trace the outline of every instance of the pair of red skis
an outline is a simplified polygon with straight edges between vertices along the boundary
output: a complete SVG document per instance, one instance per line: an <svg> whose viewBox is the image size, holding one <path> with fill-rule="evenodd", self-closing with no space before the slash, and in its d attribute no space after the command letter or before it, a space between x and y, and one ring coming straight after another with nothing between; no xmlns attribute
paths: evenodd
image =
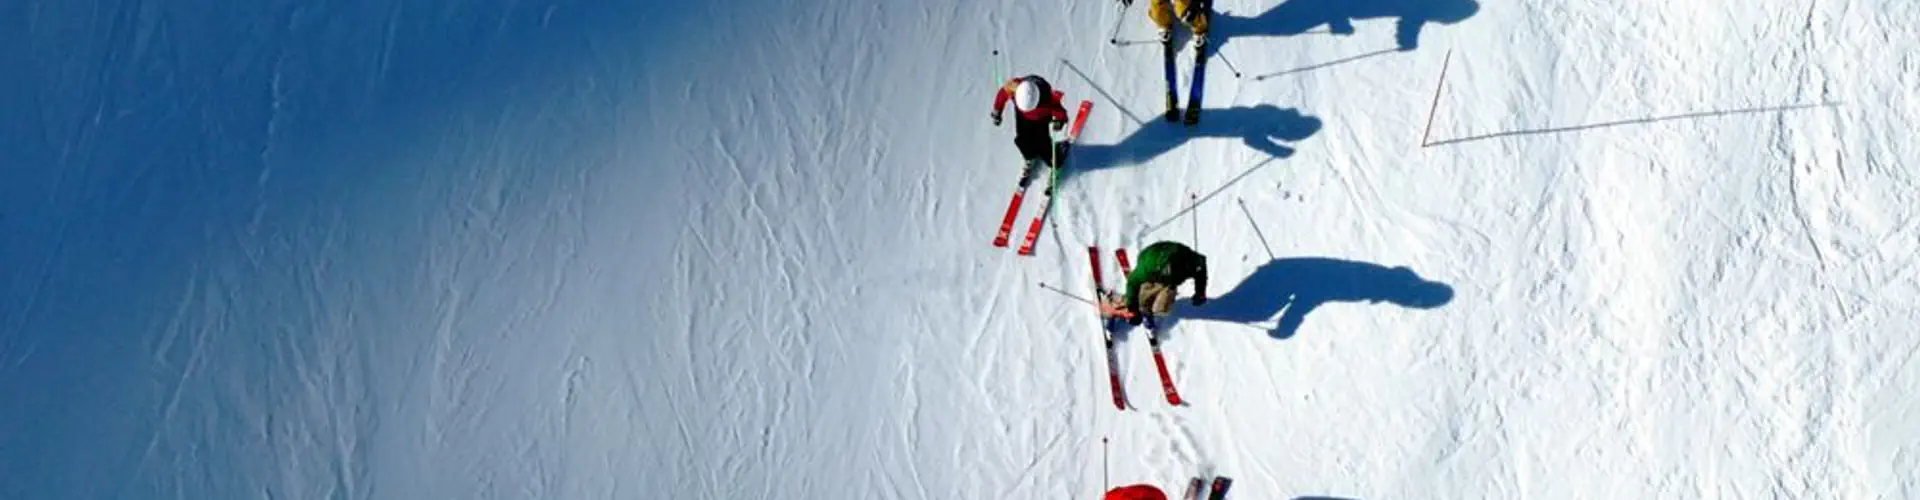
<svg viewBox="0 0 1920 500"><path fill-rule="evenodd" d="M1108 313L1103 304L1111 303L1117 294L1107 288L1104 281L1098 246L1089 246L1087 250L1090 261L1094 283L1096 306L1100 311L1104 335L1113 401L1116 407L1123 411L1127 409L1128 402L1119 373L1116 348L1112 333L1120 327L1121 319ZM1149 328L1148 337L1164 396L1170 405L1183 407L1184 403L1173 382L1158 340L1158 333ZM1131 273L1131 265L1126 249L1114 249L1114 255L1120 269L1122 287L1125 282L1125 276Z"/></svg>
<svg viewBox="0 0 1920 500"><path fill-rule="evenodd" d="M1023 184L1014 193L993 243L997 248L1007 246L1028 186ZM1044 221L1050 213L1053 196L1047 195L1040 208L1040 212L1035 215L1017 251L1018 255L1029 256L1033 255L1038 237L1042 230ZM1065 143L1070 146L1076 141L1085 125L1093 104L1091 100L1082 100L1079 105L1077 112ZM1065 158L1058 158L1051 168L1047 191L1051 194L1057 185L1061 169L1064 168Z"/></svg>

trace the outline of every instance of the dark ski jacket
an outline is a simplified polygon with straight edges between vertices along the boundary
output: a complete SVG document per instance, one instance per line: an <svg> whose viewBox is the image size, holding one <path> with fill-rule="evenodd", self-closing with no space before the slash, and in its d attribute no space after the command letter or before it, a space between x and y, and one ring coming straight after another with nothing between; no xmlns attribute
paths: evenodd
<svg viewBox="0 0 1920 500"><path fill-rule="evenodd" d="M1195 281L1195 295L1206 295L1207 269L1205 256L1180 243L1169 241L1162 241L1150 245L1140 251L1136 267L1128 274L1125 299L1128 310L1139 311L1138 292L1142 284L1149 282L1159 283L1171 287L1176 287L1190 279Z"/></svg>
<svg viewBox="0 0 1920 500"><path fill-rule="evenodd" d="M1015 143L1024 159L1028 161L1037 160L1051 162L1055 160L1054 142L1050 130L1054 123L1067 123L1068 114L1061 102L1064 93L1052 89L1049 83L1037 76L1029 75L1010 80L1000 88L996 96L993 109L996 114L1001 112L1014 95L1017 87L1022 81L1030 79L1037 84L1043 97L1034 110L1015 113Z"/></svg>

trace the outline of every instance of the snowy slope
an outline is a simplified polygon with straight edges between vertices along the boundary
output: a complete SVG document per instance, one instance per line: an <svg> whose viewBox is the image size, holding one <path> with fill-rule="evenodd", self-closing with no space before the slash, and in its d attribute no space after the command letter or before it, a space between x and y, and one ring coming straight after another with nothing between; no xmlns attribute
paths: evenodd
<svg viewBox="0 0 1920 500"><path fill-rule="evenodd" d="M0 7L0 57L29 76L0 84L0 397L0 498L1093 498L1110 483L1176 484L1203 470L1235 477L1234 498L1900 498L1920 495L1920 407L1903 396L1920 381L1910 326L1920 320L1915 125L1920 9L1902 2L1471 2L1467 0L1220 0L1204 121L1192 130L1156 120L1165 88L1144 7L1097 2L742 2L688 5L576 2L389 2L229 6L101 1ZM1124 338L1123 367L1136 411L1111 408L1092 310L1069 296L1087 295L1085 245L1140 247L1163 238L1187 242L1213 257L1214 302L1181 309L1164 343L1189 408L1161 403L1140 333ZM1097 106L1037 256L1019 257L986 244L1017 173L1010 133L985 117L996 84L1030 72Z"/></svg>

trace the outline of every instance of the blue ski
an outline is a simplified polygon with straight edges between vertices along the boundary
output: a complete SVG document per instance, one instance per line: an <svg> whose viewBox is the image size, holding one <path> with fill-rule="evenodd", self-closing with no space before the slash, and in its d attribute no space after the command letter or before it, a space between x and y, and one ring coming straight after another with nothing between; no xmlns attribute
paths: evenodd
<svg viewBox="0 0 1920 500"><path fill-rule="evenodd" d="M1197 124L1201 108L1202 96L1204 86L1205 68L1208 57L1209 46L1201 45L1195 47L1196 54L1193 75L1190 80L1190 90L1184 120L1184 125L1191 126Z"/></svg>
<svg viewBox="0 0 1920 500"><path fill-rule="evenodd" d="M1207 500L1224 500L1233 481L1230 477L1217 477L1213 480Z"/></svg>
<svg viewBox="0 0 1920 500"><path fill-rule="evenodd" d="M1166 120L1171 122L1179 119L1179 108L1177 100L1177 85L1175 55L1175 45L1170 37L1162 41L1164 57L1164 72L1167 85L1166 104Z"/></svg>

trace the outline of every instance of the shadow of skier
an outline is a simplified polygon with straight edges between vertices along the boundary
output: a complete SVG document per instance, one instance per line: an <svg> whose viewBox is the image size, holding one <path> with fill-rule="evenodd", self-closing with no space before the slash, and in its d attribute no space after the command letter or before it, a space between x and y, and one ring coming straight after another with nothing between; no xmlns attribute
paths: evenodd
<svg viewBox="0 0 1920 500"><path fill-rule="evenodd" d="M1290 257L1277 259L1262 266L1228 292L1197 308L1181 302L1172 318L1182 320L1209 320L1254 324L1268 322L1279 313L1278 325L1268 333L1276 339L1287 339L1295 335L1309 313L1319 306L1332 302L1386 302L1408 308L1427 309L1443 306L1452 300L1453 291L1450 285L1422 278L1406 267L1386 267L1377 264L1322 257Z"/></svg>
<svg viewBox="0 0 1920 500"><path fill-rule="evenodd" d="M1246 107L1207 109L1203 111L1204 118L1196 125L1191 127L1161 119L1149 120L1116 144L1085 144L1073 146L1067 173L1142 164L1168 152L1197 137L1239 137L1249 147L1279 158L1291 156L1295 150L1286 144L1303 140L1318 132L1322 125L1320 119L1305 115L1295 109L1266 105Z"/></svg>
<svg viewBox="0 0 1920 500"><path fill-rule="evenodd" d="M1420 32L1427 23L1455 24L1475 15L1480 8L1474 0L1288 0L1255 17L1238 17L1225 12L1216 12L1212 19L1211 34L1214 50L1240 37L1261 36L1289 36L1303 34L1324 24L1335 35L1351 35L1355 30L1352 21L1376 18L1397 18L1396 42L1400 51L1417 49Z"/></svg>

